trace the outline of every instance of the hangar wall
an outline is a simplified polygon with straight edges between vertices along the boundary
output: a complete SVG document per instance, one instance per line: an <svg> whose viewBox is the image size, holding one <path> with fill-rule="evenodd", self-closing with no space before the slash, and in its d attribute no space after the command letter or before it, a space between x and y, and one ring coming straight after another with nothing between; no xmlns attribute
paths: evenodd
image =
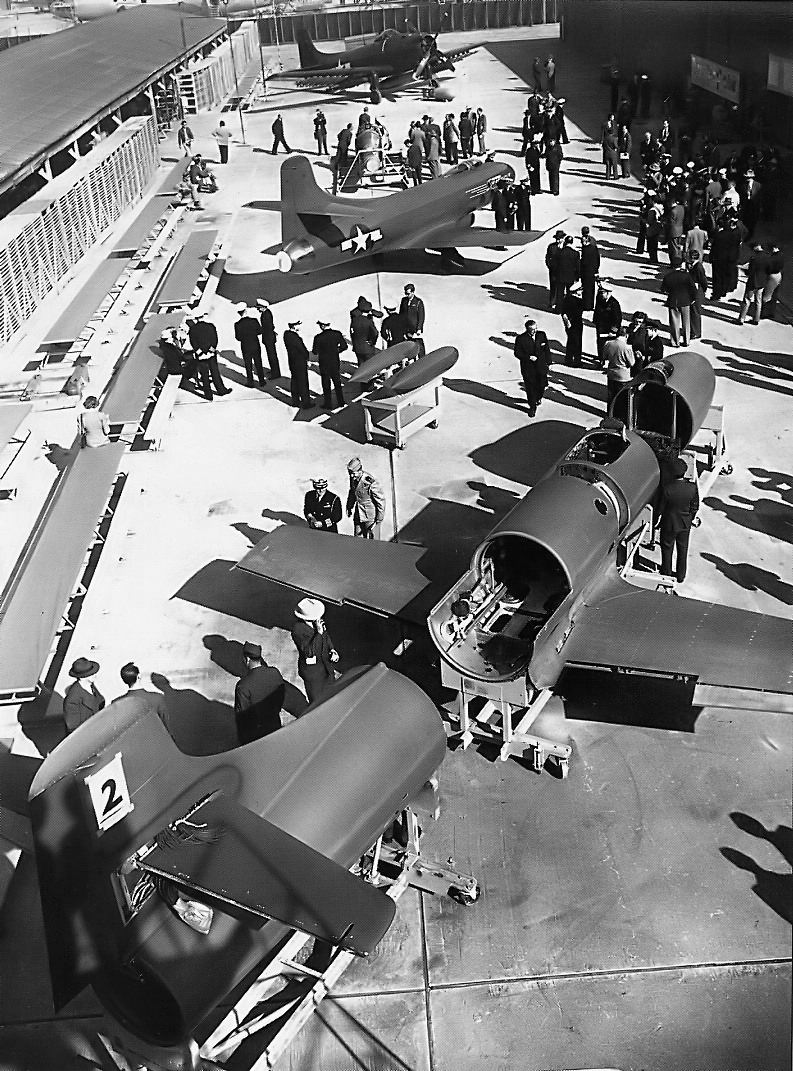
<svg viewBox="0 0 793 1071"><path fill-rule="evenodd" d="M636 72L647 72L664 95L674 93L683 98L688 86L691 53L741 72L741 106L747 137L753 116L760 108L767 135L778 144L793 148L793 97L767 89L769 53L793 56L791 36L791 4L756 0L711 0L705 3L690 0L559 0L563 39L603 65L614 60L627 80Z"/></svg>
<svg viewBox="0 0 793 1071"><path fill-rule="evenodd" d="M152 116L130 118L78 162L0 222L0 345L7 343L25 323L48 294L53 291L86 254L105 234L126 208L138 201L153 178L159 163L159 147L156 127Z"/></svg>
<svg viewBox="0 0 793 1071"><path fill-rule="evenodd" d="M466 3L410 3L373 6L356 5L344 8L279 17L277 21L278 38L282 43L295 41L295 27L302 21L315 41L338 40L359 35L376 34L388 28L404 30L406 20L420 31L433 33L550 24L558 21L559 0L466 0ZM262 45L277 44L273 19L263 16L259 21Z"/></svg>

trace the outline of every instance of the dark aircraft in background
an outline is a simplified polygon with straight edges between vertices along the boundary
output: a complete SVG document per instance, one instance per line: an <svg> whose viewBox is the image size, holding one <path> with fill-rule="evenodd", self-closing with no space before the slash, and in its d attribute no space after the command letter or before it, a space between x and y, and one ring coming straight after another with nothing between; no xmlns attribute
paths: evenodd
<svg viewBox="0 0 793 1071"><path fill-rule="evenodd" d="M685 351L648 367L616 397L612 412L628 427L596 427L586 432L475 549L470 569L430 611L427 626L446 666L459 681L477 681L492 696L512 682L525 682L526 697L554 687L566 666L696 681L695 702L706 705L793 712L793 621L641 588L625 581L618 571L631 540L637 541L651 506L656 502L667 460L688 448L707 415L715 389L715 373L704 355ZM427 580L416 567L424 549L411 545L384 544L284 525L267 536L242 559L236 568L331 601L413 621L426 611Z"/></svg>
<svg viewBox="0 0 793 1071"><path fill-rule="evenodd" d="M349 671L301 718L261 740L212 756L191 757L179 751L151 705L137 697L122 697L71 734L46 757L32 781L29 802L55 1005L58 1010L89 984L108 1013L140 1043L168 1048L188 1045L196 1027L294 928L362 956L375 948L394 918L395 901L382 890L349 871L405 809L428 801L425 786L443 761L447 743L440 716L428 695L405 677L381 664Z"/></svg>
<svg viewBox="0 0 793 1071"><path fill-rule="evenodd" d="M484 159L460 165L439 178L387 196L364 200L331 195L319 187L307 157L296 156L281 164L281 187L282 250L277 254L279 270L304 274L391 250L415 248L440 250L447 263L460 267L466 262L455 252L458 246L503 248L508 245L521 247L537 238L541 232L502 232L473 225L475 210L489 206L493 189L501 179L515 179L511 166Z"/></svg>
<svg viewBox="0 0 793 1071"><path fill-rule="evenodd" d="M345 51L328 53L317 50L305 26L301 21L296 30L295 38L298 46L301 67L272 76L281 79L297 79L300 86L311 88L344 89L368 82L373 105L380 103L382 96L421 81L428 81L440 73L455 70L454 61L464 58L476 50L472 46L443 53L437 46L437 35L415 32L403 33L394 29L386 29L368 43Z"/></svg>
<svg viewBox="0 0 793 1071"><path fill-rule="evenodd" d="M249 0L196 0L192 2L183 1L173 5L191 17L198 15L222 18L228 16L232 18L248 17L258 14L272 16L274 4ZM123 10L127 8L140 6L142 0L61 0L52 4L50 9L53 14L83 22L92 21ZM276 2L275 7L278 14L321 10L328 6L331 0L292 0L288 5Z"/></svg>

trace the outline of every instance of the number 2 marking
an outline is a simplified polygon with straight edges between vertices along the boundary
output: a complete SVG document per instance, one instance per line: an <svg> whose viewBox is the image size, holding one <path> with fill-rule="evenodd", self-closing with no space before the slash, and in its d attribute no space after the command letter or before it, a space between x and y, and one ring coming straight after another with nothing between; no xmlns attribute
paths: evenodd
<svg viewBox="0 0 793 1071"><path fill-rule="evenodd" d="M88 790L97 826L100 833L109 829L124 819L134 808L127 782L122 753L118 752L98 769L84 778Z"/></svg>
<svg viewBox="0 0 793 1071"><path fill-rule="evenodd" d="M104 782L101 786L102 791L107 793L107 797L102 814L105 817L116 808L121 806L123 802L123 798L117 793L116 781L111 778Z"/></svg>

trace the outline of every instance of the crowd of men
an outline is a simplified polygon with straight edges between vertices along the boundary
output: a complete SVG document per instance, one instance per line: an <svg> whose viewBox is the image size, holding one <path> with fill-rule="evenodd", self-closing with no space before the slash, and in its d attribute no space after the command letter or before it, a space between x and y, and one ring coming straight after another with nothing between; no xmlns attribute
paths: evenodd
<svg viewBox="0 0 793 1071"><path fill-rule="evenodd" d="M290 321L282 336L289 372L290 401L294 407L308 410L316 407L309 385L309 364L316 362L320 377L323 398L321 408L330 411L346 406L340 355L351 348L359 368L384 347L391 347L407 340L415 340L419 357L425 353L423 335L426 313L424 301L416 293L414 283L406 283L399 305L386 305L384 311L377 309L365 295L360 295L350 314L349 330L346 336L328 321L319 320L309 349L300 333L301 320ZM169 374L181 375L183 386L192 388L209 402L232 391L224 380L218 363L219 339L210 306L189 315L184 326L166 328L158 342ZM249 388L264 390L267 385L262 349L266 353L270 381L282 379L275 326L269 301L259 297L255 307L243 302L236 306L237 318L234 328ZM85 431L92 439L87 445L101 445L110 440L94 441L98 433L94 426L105 414L98 413L95 419L89 416Z"/></svg>
<svg viewBox="0 0 793 1071"><path fill-rule="evenodd" d="M736 322L743 324L750 312L756 325L762 316L775 317L777 293L782 280L783 262L780 245L773 238L760 245L754 239L759 220L776 222L780 184L779 158L773 149L748 145L721 164L718 147L705 140L702 150L683 163L673 163L674 135L665 121L657 135L647 132L640 146L644 189L639 211L637 253L647 252L650 263L659 264L659 245L665 245L671 270L661 284L668 297L672 345L685 344L701 335L702 302L710 285L712 302L729 298L737 291L744 244L749 244L752 251L747 267L747 281ZM681 151L685 157L692 147L687 140ZM706 257L711 267L710 281L705 270Z"/></svg>

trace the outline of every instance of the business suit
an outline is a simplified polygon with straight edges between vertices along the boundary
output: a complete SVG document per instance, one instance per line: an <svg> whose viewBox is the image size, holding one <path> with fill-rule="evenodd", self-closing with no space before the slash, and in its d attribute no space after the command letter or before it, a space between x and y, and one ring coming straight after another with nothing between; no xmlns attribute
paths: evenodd
<svg viewBox="0 0 793 1071"><path fill-rule="evenodd" d="M549 309L553 312L560 312L561 296L558 281L559 258L564 245L558 240L554 240L547 248L545 258L545 263L548 270L549 284Z"/></svg>
<svg viewBox="0 0 793 1071"><path fill-rule="evenodd" d="M598 289L595 301L593 321L596 332L596 340L598 359L603 363L603 347L608 339L615 336L622 323L622 311L618 301L613 295L606 299L602 289Z"/></svg>
<svg viewBox="0 0 793 1071"><path fill-rule="evenodd" d="M283 340L285 345L290 372L290 385L291 401L293 406L308 409L313 407L308 382L308 368L309 354L302 340L295 330L290 329L284 332Z"/></svg>
<svg viewBox="0 0 793 1071"><path fill-rule="evenodd" d="M106 704L104 698L99 692L92 681L87 689L80 680L75 680L66 691L63 702L63 711L67 732L71 733L96 713L102 710Z"/></svg>
<svg viewBox="0 0 793 1071"><path fill-rule="evenodd" d="M541 192L540 167L541 154L537 144L530 144L525 151L524 158L528 177L530 182L531 192L534 197Z"/></svg>
<svg viewBox="0 0 793 1071"><path fill-rule="evenodd" d="M281 727L280 713L282 708L285 692L285 682L277 668L266 665L252 667L238 682L235 689L235 720L240 744L246 744L272 733Z"/></svg>
<svg viewBox="0 0 793 1071"><path fill-rule="evenodd" d="M569 239L562 248L559 254L557 268L558 291L562 301L569 290L578 280L580 276L580 255L573 247Z"/></svg>
<svg viewBox="0 0 793 1071"><path fill-rule="evenodd" d="M550 192L554 195L559 195L559 181L561 164L563 157L563 152L561 146L557 143L549 143L545 154L546 168L549 178L549 184Z"/></svg>
<svg viewBox="0 0 793 1071"><path fill-rule="evenodd" d="M748 232L747 237L748 241L753 238L755 228L760 216L762 201L762 186L753 178L747 178L740 191L740 217Z"/></svg>
<svg viewBox="0 0 793 1071"><path fill-rule="evenodd" d="M518 183L513 188L513 193L515 208L516 230L525 232L531 230L532 217L531 214L531 197L529 187L524 183Z"/></svg>
<svg viewBox="0 0 793 1071"><path fill-rule="evenodd" d="M330 656L334 649L327 631L317 632L316 623L297 620L292 629L292 639L298 651L298 674L304 683L308 699L311 703L321 698L324 692L334 680L333 662Z"/></svg>
<svg viewBox="0 0 793 1071"><path fill-rule="evenodd" d="M565 359L567 364L571 366L580 366L582 359L583 315L584 305L582 296L568 292L564 298L561 308L562 317L567 334Z"/></svg>
<svg viewBox="0 0 793 1071"><path fill-rule="evenodd" d="M599 271L600 263L600 253L595 240L590 237L582 241L580 259L580 277L582 281L584 309L591 312L594 308L596 284L596 277Z"/></svg>
<svg viewBox="0 0 793 1071"><path fill-rule="evenodd" d="M519 360L522 377L528 400L530 415L535 416L536 408L540 403L546 386L550 357L547 335L542 331L536 330L533 336L528 329L515 338L514 355Z"/></svg>
<svg viewBox="0 0 793 1071"><path fill-rule="evenodd" d="M685 579L687 569L687 559L691 527L699 507L699 499L697 487L694 482L677 477L666 483L662 490L661 503L660 543L661 547L661 572L666 575L675 575L679 583ZM676 548L676 562L674 574L672 568L673 553Z"/></svg>

